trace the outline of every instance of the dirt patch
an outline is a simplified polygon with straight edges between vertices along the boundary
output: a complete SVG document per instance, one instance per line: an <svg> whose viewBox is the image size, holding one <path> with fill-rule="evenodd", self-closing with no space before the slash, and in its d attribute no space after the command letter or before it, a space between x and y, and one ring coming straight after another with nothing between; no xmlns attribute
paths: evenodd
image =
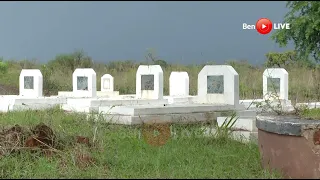
<svg viewBox="0 0 320 180"><path fill-rule="evenodd" d="M23 151L28 151L32 153L38 152L45 157L50 158L55 157L58 153L60 158L62 154L68 154L64 153L64 149L68 146L69 151L71 147L74 151L73 155L75 156L74 163L77 167L81 168L85 168L89 166L94 164L95 160L91 155L89 150L92 146L88 137L80 136L75 136L71 138L72 143L67 143L59 139L53 130L48 126L43 123L41 123L29 129L18 125L11 126L13 127L3 128L0 132L0 159L8 155L12 155L15 153L19 153Z"/></svg>
<svg viewBox="0 0 320 180"><path fill-rule="evenodd" d="M313 136L313 139L314 145L320 145L320 130L319 130L315 132Z"/></svg>
<svg viewBox="0 0 320 180"><path fill-rule="evenodd" d="M163 146L169 139L171 135L170 127L169 124L144 124L143 126L142 133L145 141L149 144L153 146ZM155 136L155 132L156 131L160 134L156 135Z"/></svg>

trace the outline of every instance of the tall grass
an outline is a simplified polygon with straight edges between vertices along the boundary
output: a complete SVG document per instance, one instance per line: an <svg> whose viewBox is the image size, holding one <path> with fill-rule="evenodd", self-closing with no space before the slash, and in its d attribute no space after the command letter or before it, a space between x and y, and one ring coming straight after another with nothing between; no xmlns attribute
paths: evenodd
<svg viewBox="0 0 320 180"><path fill-rule="evenodd" d="M37 68L41 70L44 76L44 90L46 94L54 95L59 91L68 91L72 90L72 74L75 68L80 67L92 67L97 74L97 88L100 89L100 78L105 74L111 74L114 78L115 90L120 92L120 94L135 94L135 78L137 69L140 64L148 64L145 62L136 63L132 61L124 61L110 62L105 64L101 63L96 63L82 53L78 54L64 55L59 55L53 60L45 64L36 63L35 61L29 61L25 60L21 61L7 61L8 70L0 75L0 85L15 85L17 88L19 83L18 80L21 69ZM290 64L285 67L289 74L289 99L300 102L313 101L320 101L320 67L310 67L299 64ZM266 67L260 66L255 66L250 64L246 61L230 61L226 63L234 67L239 74L240 84L240 99L251 99L262 98L263 91L262 86L262 74ZM164 64L163 64L162 66L164 73L164 94L169 95L169 76L172 71L184 71L188 72L190 80L190 95L197 95L197 76L205 64L199 65Z"/></svg>

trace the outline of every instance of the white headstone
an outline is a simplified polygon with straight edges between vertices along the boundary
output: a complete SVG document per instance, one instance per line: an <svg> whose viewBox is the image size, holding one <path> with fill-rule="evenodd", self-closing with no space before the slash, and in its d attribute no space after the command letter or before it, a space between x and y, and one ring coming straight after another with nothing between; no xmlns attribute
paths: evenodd
<svg viewBox="0 0 320 180"><path fill-rule="evenodd" d="M172 96L188 96L189 94L189 77L187 72L171 72L169 79L169 95Z"/></svg>
<svg viewBox="0 0 320 180"><path fill-rule="evenodd" d="M41 71L38 69L22 69L22 70L19 77L19 92L20 96L28 97L33 98L42 97L43 95L43 77Z"/></svg>
<svg viewBox="0 0 320 180"><path fill-rule="evenodd" d="M288 100L288 73L285 69L281 68L269 68L265 70L263 74L263 93L264 99L268 99L271 100L277 98L284 100Z"/></svg>
<svg viewBox="0 0 320 180"><path fill-rule="evenodd" d="M232 66L226 65L205 65L198 75L198 103L206 103L210 104L213 103L224 104L239 105L239 75Z"/></svg>
<svg viewBox="0 0 320 180"><path fill-rule="evenodd" d="M102 76L101 79L101 91L104 92L113 92L114 90L114 79L110 74L106 74Z"/></svg>
<svg viewBox="0 0 320 180"><path fill-rule="evenodd" d="M95 71L91 68L79 68L75 70L73 74L73 96L76 97L96 97L97 92L96 91L96 75Z"/></svg>
<svg viewBox="0 0 320 180"><path fill-rule="evenodd" d="M137 71L136 76L136 98L139 99L162 99L163 97L163 73L162 69L160 65L140 65Z"/></svg>

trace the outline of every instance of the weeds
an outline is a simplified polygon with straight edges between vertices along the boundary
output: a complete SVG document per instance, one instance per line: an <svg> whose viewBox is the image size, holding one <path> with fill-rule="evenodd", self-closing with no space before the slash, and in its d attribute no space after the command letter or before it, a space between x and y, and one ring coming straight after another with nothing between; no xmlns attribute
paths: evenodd
<svg viewBox="0 0 320 180"><path fill-rule="evenodd" d="M75 113L66 113L58 109L51 109L44 111L31 111L11 112L0 115L0 122L3 127L9 128L16 124L25 129L31 129L41 123L49 126L55 134L56 140L61 147L56 146L57 151L39 151L31 152L28 150L21 150L20 153L11 153L8 155L0 156L0 177L3 178L276 178L281 176L275 174L271 174L264 171L260 165L260 157L257 145L251 144L243 144L228 138L221 142L218 137L209 136L201 136L203 125L197 125L175 124L170 125L170 129L180 136L171 137L163 146L152 146L146 142L142 136L143 126L123 126L110 124L99 121L89 120L86 115ZM230 128L234 122L234 118L230 123L226 122L221 130ZM32 130L28 132L32 135ZM238 166L239 162L243 166ZM187 135L180 135L184 133Z"/></svg>
<svg viewBox="0 0 320 180"><path fill-rule="evenodd" d="M219 140L220 139L230 138L231 133L235 123L236 123L239 117L236 116L236 112L234 112L231 116L226 118L221 126L217 125L216 124L216 129L215 138L216 136Z"/></svg>

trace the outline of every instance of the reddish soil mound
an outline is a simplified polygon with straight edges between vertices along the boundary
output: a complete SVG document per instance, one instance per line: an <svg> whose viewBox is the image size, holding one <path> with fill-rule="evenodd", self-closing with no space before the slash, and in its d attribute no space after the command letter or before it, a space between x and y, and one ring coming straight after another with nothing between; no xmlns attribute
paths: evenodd
<svg viewBox="0 0 320 180"><path fill-rule="evenodd" d="M53 157L58 157L60 160L60 168L65 169L63 168L67 166L68 158L63 151L73 149L74 164L79 168L84 169L90 166L95 165L96 160L91 154L92 143L88 137L80 136L71 136L69 140L69 138L63 140L59 138L51 128L43 123L41 123L30 129L17 125L0 130L0 159L8 155L12 155L14 153L19 153L22 151L28 151L32 153L38 152L49 160Z"/></svg>

